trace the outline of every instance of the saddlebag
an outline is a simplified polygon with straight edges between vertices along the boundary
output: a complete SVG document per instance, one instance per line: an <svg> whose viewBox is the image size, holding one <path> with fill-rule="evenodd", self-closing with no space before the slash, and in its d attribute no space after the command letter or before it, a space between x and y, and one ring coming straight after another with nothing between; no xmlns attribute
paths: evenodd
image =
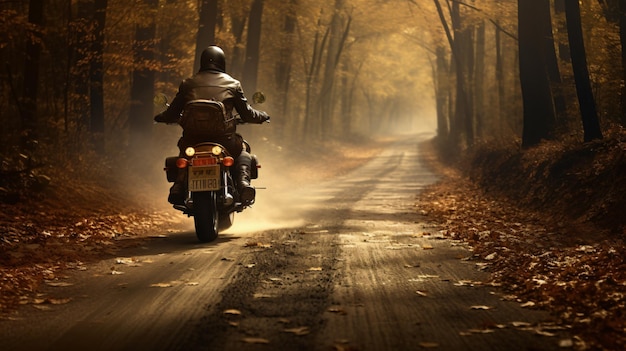
<svg viewBox="0 0 626 351"><path fill-rule="evenodd" d="M236 126L236 119L229 115L224 104L218 101L200 99L189 101L185 106L179 123L183 129L185 136L189 138L208 140L212 138L220 137L226 134L235 132Z"/></svg>
<svg viewBox="0 0 626 351"><path fill-rule="evenodd" d="M165 161L165 167L164 169L166 173L167 181L170 182L175 182L177 178L178 174L178 169L176 165L176 162L179 157L167 157Z"/></svg>

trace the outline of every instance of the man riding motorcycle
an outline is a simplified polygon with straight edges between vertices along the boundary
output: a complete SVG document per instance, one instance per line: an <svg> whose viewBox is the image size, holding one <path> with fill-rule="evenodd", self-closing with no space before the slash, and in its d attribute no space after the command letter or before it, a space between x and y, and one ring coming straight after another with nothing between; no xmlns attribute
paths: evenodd
<svg viewBox="0 0 626 351"><path fill-rule="evenodd" d="M248 104L239 81L235 79L225 72L225 56L223 50L217 46L210 46L201 53L201 65L199 71L191 77L186 79L181 83L177 94L168 108L163 112L154 117L155 122L170 123L178 122L187 103L194 100L201 99L218 101L223 103L228 116L232 118L233 108L238 112L240 122L260 124L270 120L270 116L266 112L254 109ZM245 205L253 204L255 197L255 190L250 184L252 156L245 149L242 136L236 132L236 123L232 123L224 134L207 140L193 135L192 131L184 131L178 142L181 158L186 148L202 142L215 142L224 146L236 161L235 169L241 202ZM183 204L186 190L185 186L186 172L179 172L178 178L170 190L168 201L173 204Z"/></svg>

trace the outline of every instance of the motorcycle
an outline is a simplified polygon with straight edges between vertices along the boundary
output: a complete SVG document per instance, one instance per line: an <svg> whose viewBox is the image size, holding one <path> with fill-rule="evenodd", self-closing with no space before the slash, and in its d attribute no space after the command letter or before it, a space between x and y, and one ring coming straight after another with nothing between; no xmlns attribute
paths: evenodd
<svg viewBox="0 0 626 351"><path fill-rule="evenodd" d="M187 189L184 203L172 206L190 217L193 215L196 235L200 242L210 242L216 239L219 233L231 227L233 223L235 213L241 212L252 204L244 204L239 198L238 188L231 170L235 164L235 160L224 146L213 142L202 142L186 149L184 157L174 156L165 159L165 169L167 181L172 183L177 180L180 172L187 172L185 188ZM252 161L250 179L257 179L260 166L255 155L251 155ZM252 100L256 103L262 103L265 99L262 93L255 93ZM249 154L251 150L249 143L244 140L244 147ZM157 100L164 100L167 106L167 98L162 96Z"/></svg>

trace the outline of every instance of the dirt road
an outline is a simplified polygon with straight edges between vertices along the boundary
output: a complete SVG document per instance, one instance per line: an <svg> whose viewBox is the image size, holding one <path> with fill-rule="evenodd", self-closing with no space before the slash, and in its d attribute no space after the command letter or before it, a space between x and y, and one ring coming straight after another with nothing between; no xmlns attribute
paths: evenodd
<svg viewBox="0 0 626 351"><path fill-rule="evenodd" d="M258 206L235 219L244 226L236 226L212 244L199 244L191 231L155 233L155 237L121 253L117 258L103 261L67 275L67 279L50 283L41 297L52 303L24 307L16 319L0 321L0 338L3 350L409 350L424 348L447 350L551 350L570 345L570 337L550 323L548 314L523 307L524 301L508 301L498 288L484 283L488 276L464 245L444 238L418 216L413 202L421 187L436 181L436 177L420 163L418 143L428 136L400 140L381 155L351 174L311 186L297 182L272 189L264 200L261 192ZM261 220L257 217L265 210L273 216ZM271 209L287 207L275 215Z"/></svg>

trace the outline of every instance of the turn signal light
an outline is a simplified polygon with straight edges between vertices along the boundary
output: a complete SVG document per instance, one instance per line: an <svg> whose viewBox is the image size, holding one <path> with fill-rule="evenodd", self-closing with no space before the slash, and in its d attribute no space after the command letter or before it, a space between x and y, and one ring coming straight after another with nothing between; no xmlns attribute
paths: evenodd
<svg viewBox="0 0 626 351"><path fill-rule="evenodd" d="M184 158L178 158L176 162L176 164L177 168L182 169L187 167L188 165L188 160Z"/></svg>
<svg viewBox="0 0 626 351"><path fill-rule="evenodd" d="M222 162L223 165L229 167L233 165L234 163L234 159L232 157L228 156L224 158Z"/></svg>

